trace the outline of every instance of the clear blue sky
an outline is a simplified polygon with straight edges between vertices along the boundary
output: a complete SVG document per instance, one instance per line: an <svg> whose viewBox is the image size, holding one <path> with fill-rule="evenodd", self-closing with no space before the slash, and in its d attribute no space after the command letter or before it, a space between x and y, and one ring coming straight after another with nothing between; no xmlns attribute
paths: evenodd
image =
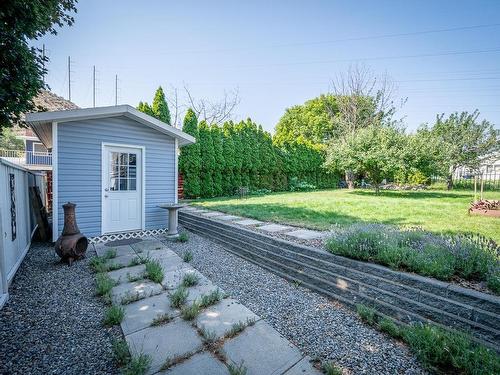
<svg viewBox="0 0 500 375"><path fill-rule="evenodd" d="M151 101L154 90L159 86L181 88L187 84L196 97L220 98L224 92L238 88L241 100L235 114L236 119L250 117L271 132L286 108L328 91L333 77L354 62L361 60L376 73L388 73L399 86L398 96L409 98L400 115L406 115L407 126L411 131L424 122L433 122L436 113L479 109L483 117L500 126L500 1L359 1L104 1L87 0L79 2L74 27L61 29L57 36L48 36L34 43L38 46L45 44L50 60L47 81L55 93L67 97L67 56L72 58L72 100L82 107L92 106L92 66L97 65L97 106L114 105L114 76L119 76L119 103L135 105L141 100ZM448 31L414 34L420 32L461 28L479 25L490 26Z"/></svg>

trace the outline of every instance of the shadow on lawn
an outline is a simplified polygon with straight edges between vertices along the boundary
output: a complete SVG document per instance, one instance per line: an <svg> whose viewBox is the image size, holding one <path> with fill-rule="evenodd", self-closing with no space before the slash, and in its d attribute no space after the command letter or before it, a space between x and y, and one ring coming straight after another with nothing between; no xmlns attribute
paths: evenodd
<svg viewBox="0 0 500 375"><path fill-rule="evenodd" d="M377 196L373 190L354 190L349 192L349 194L362 196L373 197L386 197L398 199L398 198L407 199L432 199L447 198L464 199L468 198L467 194L461 194L444 192L436 191L397 191L381 190Z"/></svg>

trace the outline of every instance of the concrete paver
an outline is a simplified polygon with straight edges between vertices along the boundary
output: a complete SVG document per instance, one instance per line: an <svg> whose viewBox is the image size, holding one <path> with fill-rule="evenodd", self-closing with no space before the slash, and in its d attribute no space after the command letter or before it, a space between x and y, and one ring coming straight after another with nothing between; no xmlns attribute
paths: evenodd
<svg viewBox="0 0 500 375"><path fill-rule="evenodd" d="M135 253L131 246L130 245L114 246L107 246L103 244L95 245L95 249L98 256L104 256L108 250L113 249L116 251L116 256L130 255L134 255Z"/></svg>
<svg viewBox="0 0 500 375"><path fill-rule="evenodd" d="M286 234L287 236L291 236L300 239L309 240L322 238L326 236L327 232L316 231L307 229L299 229L294 231L288 232Z"/></svg>
<svg viewBox="0 0 500 375"><path fill-rule="evenodd" d="M120 283L125 282L129 282L129 278L133 278L142 277L145 271L145 264L135 266L122 268L114 271L108 272L108 276L115 281Z"/></svg>
<svg viewBox="0 0 500 375"><path fill-rule="evenodd" d="M320 375L323 373L312 366L311 361L311 360L307 355L290 369L285 372L284 375Z"/></svg>
<svg viewBox="0 0 500 375"><path fill-rule="evenodd" d="M267 232L278 232L285 231L293 229L293 227L283 225L279 224L268 224L261 226L258 227L256 228Z"/></svg>
<svg viewBox="0 0 500 375"><path fill-rule="evenodd" d="M216 290L219 290L222 295L224 296L225 292L209 281L208 283L187 288L189 293L187 299L187 303L189 304L195 302L193 301L198 300L204 295L206 295Z"/></svg>
<svg viewBox="0 0 500 375"><path fill-rule="evenodd" d="M252 219L242 219L244 220L234 221L235 224L237 224L245 226L249 226L263 224L263 222L258 220Z"/></svg>
<svg viewBox="0 0 500 375"><path fill-rule="evenodd" d="M152 361L148 374L152 374L160 370L167 359L188 354L199 350L202 346L202 342L200 337L192 326L188 323L179 318L175 318L174 321L162 326L154 327L150 327L125 336L132 355L136 355L143 353L150 356Z"/></svg>
<svg viewBox="0 0 500 375"><path fill-rule="evenodd" d="M118 256L105 261L106 265L111 266L115 265L124 267L129 266L134 259L138 256L134 254L129 254L127 255Z"/></svg>
<svg viewBox="0 0 500 375"><path fill-rule="evenodd" d="M301 360L302 356L299 350L289 342L268 324L261 320L254 325L246 328L244 331L234 338L229 340L224 344L223 349L227 357L232 363L237 364L243 363L247 370L247 375L262 375L281 374Z"/></svg>
<svg viewBox="0 0 500 375"><path fill-rule="evenodd" d="M256 322L260 317L234 299L229 298L223 300L216 305L212 306L201 312L197 318L195 323L197 327L214 333L217 338L220 338L230 331L234 324L241 323L246 323L250 321Z"/></svg>
<svg viewBox="0 0 500 375"><path fill-rule="evenodd" d="M116 286L111 290L111 298L114 303L121 304L124 299L128 299L136 296L139 298L144 298L161 293L163 289L160 284L154 283L148 280L143 280L141 281L123 283Z"/></svg>
<svg viewBox="0 0 500 375"><path fill-rule="evenodd" d="M230 374L226 366L210 353L206 352L202 352L194 355L183 363L174 366L161 374L170 375L228 375Z"/></svg>
<svg viewBox="0 0 500 375"><path fill-rule="evenodd" d="M134 250L138 253L141 253L147 250L158 250L166 248L164 244L160 241L156 239L152 239L148 240L144 240L140 242L135 243L131 245Z"/></svg>
<svg viewBox="0 0 500 375"><path fill-rule="evenodd" d="M194 274L198 276L199 280L198 285L207 284L209 283L209 280L204 277L201 273L189 265L184 263L183 265L178 268L174 270L170 271L164 273L164 278L162 282L163 287L167 289L173 289L177 288L180 284L183 278L187 274Z"/></svg>
<svg viewBox="0 0 500 375"><path fill-rule="evenodd" d="M131 303L124 306L125 314L124 320L122 321L121 326L124 334L126 335L151 326L154 319L163 314L167 314L172 317L175 317L179 315L180 311L171 307L169 298L167 293L163 293Z"/></svg>

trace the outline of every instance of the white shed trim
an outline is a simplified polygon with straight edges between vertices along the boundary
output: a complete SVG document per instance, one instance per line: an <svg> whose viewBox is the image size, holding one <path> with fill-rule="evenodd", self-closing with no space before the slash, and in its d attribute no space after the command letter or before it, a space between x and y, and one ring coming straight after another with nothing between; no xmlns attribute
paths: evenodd
<svg viewBox="0 0 500 375"><path fill-rule="evenodd" d="M177 140L180 146L195 143L195 138L190 135L151 116L141 112L129 105L121 105L117 106L102 107L57 111L30 113L26 115L26 122L31 125L32 129L47 148L53 148L52 143L54 138L52 133L53 127L50 126L53 122L66 123L91 119L124 116L143 124L162 133L172 136Z"/></svg>

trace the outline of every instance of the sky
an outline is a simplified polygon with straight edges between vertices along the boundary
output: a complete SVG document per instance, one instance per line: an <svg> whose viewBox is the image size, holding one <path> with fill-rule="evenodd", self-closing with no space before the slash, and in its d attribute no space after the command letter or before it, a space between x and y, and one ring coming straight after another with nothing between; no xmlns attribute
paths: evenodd
<svg viewBox="0 0 500 375"><path fill-rule="evenodd" d="M61 28L56 36L49 35L31 43L37 47L44 45L49 59L46 81L53 92L68 99L68 55L71 60L71 100L81 107L91 107L93 103L93 65L96 70L96 106L115 105L115 75L118 76L118 104L137 105L140 100L151 102L156 88L161 85L171 97L176 87L181 104L186 102L184 87L188 87L194 97L214 101L220 100L225 93L238 92L240 102L234 113L234 120L251 118L271 133L287 108L332 90L332 80L354 64L363 65L379 76L386 74L396 83L396 99L408 99L397 115L403 117L408 130L413 132L421 123L432 123L438 113L479 110L482 118L500 126L500 0L440 1L332 1L138 1L84 0L79 3L74 26Z"/></svg>

